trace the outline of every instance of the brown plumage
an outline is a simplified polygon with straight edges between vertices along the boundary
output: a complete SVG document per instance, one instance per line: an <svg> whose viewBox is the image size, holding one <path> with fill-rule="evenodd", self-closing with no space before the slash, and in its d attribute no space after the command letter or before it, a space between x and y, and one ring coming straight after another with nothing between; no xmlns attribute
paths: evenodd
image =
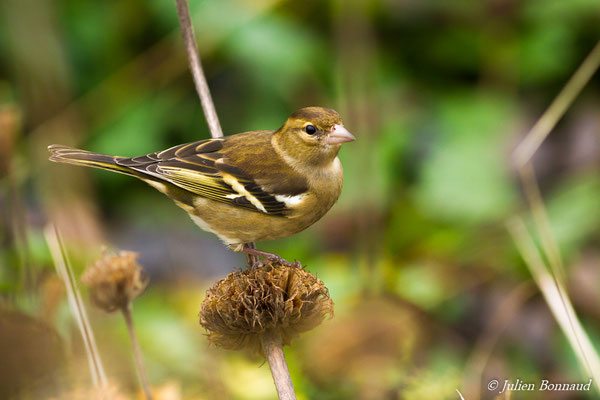
<svg viewBox="0 0 600 400"><path fill-rule="evenodd" d="M342 143L355 139L345 128L337 112L322 107L307 107L296 111L277 131L255 131L179 145L163 151L131 158L98 154L59 145L50 145L51 161L100 168L138 177L173 199L203 229L214 233L234 250L253 254L268 255L244 245L252 242L286 237L302 231L322 217L339 198L343 179L342 169L337 154Z"/></svg>

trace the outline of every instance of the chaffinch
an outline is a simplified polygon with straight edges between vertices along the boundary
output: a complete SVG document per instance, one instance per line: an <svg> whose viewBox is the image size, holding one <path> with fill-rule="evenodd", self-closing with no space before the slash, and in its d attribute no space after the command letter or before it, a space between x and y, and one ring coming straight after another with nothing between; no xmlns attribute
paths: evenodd
<svg viewBox="0 0 600 400"><path fill-rule="evenodd" d="M50 145L51 161L99 168L134 176L144 181L169 197L189 214L194 222L204 230L215 234L234 251L267 258L272 261L286 262L276 255L258 250L254 247L253 242L288 237L305 229L321 218L336 202L341 192L343 179L342 165L337 157L341 144L355 140L354 136L345 128L337 111L320 107L305 107L293 113L280 129L273 131L252 131L221 138L210 139L179 145L163 151L132 158L99 154L60 145Z"/></svg>

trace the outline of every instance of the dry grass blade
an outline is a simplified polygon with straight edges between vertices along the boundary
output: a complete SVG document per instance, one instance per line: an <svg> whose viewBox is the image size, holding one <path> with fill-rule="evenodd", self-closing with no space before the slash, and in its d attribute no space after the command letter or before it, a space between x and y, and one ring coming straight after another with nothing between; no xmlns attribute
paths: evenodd
<svg viewBox="0 0 600 400"><path fill-rule="evenodd" d="M582 63L548 108L531 129L523 140L516 148L513 155L515 161L518 168L522 168L526 164L527 164L560 119L580 92L600 66L600 40Z"/></svg>
<svg viewBox="0 0 600 400"><path fill-rule="evenodd" d="M222 131L206 79L202 67L199 54L197 48L196 41L192 24L187 0L175 0L177 12L188 58L196 89L200 98L206 119L213 138L223 137Z"/></svg>
<svg viewBox="0 0 600 400"><path fill-rule="evenodd" d="M565 286L566 276L558 245L552 233L551 226L542 198L533 167L531 163L527 163L524 167L519 170L522 185L540 238L541 244L555 278L562 286Z"/></svg>
<svg viewBox="0 0 600 400"><path fill-rule="evenodd" d="M60 238L57 228L53 225L47 225L44 230L44 234L59 277L64 281L67 291L69 304L72 312L78 324L83 340L88 358L93 384L97 387L108 387L106 375L98 351L92 329L91 329L83 303L63 245Z"/></svg>
<svg viewBox="0 0 600 400"><path fill-rule="evenodd" d="M532 157L580 92L600 66L600 40L548 108L532 128L523 141L518 145L513 154L541 244L544 255L541 254L521 218L515 217L509 221L508 228L537 285L542 292L547 303L573 349L582 368L587 374L592 376L600 392L600 359L576 315L566 290L566 275L558 245L552 234L549 220L535 176L534 169L530 162ZM549 262L551 274L543 258Z"/></svg>
<svg viewBox="0 0 600 400"><path fill-rule="evenodd" d="M531 272L535 282L541 291L550 309L574 351L580 365L585 373L592 377L597 389L600 393L600 359L589 338L583 328L564 289L563 285L551 276L543 259L537 248L522 219L514 216L508 223L507 227L512 236L517 247Z"/></svg>
<svg viewBox="0 0 600 400"><path fill-rule="evenodd" d="M555 283L555 287L558 295L558 301L563 302L562 306L566 311L567 322L575 334L574 338L576 341L577 348L581 348L582 354L589 368L593 370L586 356L588 352L583 349L583 345L581 339L581 335L577 334L580 327L578 323L576 316L572 308L566 288L566 274L558 245L551 231L551 225L544 205L539 187L537 183L534 170L532 164L528 163L519 171L524 189L540 240L543 252L550 266L551 276ZM547 273L548 269L543 269ZM592 352L596 352L591 348Z"/></svg>

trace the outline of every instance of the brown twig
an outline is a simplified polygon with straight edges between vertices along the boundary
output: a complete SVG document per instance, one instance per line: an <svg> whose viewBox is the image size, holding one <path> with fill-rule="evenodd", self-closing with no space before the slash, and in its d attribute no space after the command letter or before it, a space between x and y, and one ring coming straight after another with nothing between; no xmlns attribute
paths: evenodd
<svg viewBox="0 0 600 400"><path fill-rule="evenodd" d="M197 92L200 98L205 117L213 138L218 138L223 137L223 133L203 70L197 47L194 31L192 24L187 0L175 0L178 17L190 66ZM258 260L254 257L249 255L248 260L248 266L254 266ZM249 244L254 246L254 243Z"/></svg>
<svg viewBox="0 0 600 400"><path fill-rule="evenodd" d="M146 399L151 400L152 396L142 353L141 348L136 335L133 322L131 310L131 303L127 303L129 304L121 309L127 326L131 341L135 361L140 381L146 397Z"/></svg>
<svg viewBox="0 0 600 400"><path fill-rule="evenodd" d="M285 358L282 343L281 335L275 329L272 329L265 331L261 338L264 355L269 364L277 392L280 400L296 400L295 394L289 370Z"/></svg>
<svg viewBox="0 0 600 400"><path fill-rule="evenodd" d="M190 17L189 6L187 0L175 0L177 12L188 58L196 89L200 98L202 106L211 134L212 138L218 138L223 136L222 130L220 124L205 76L202 67L199 54L197 48L195 36Z"/></svg>

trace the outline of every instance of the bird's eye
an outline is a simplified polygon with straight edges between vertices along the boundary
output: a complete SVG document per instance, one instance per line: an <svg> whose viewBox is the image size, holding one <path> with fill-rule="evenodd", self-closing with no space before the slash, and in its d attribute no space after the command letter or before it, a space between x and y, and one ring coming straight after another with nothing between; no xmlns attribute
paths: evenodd
<svg viewBox="0 0 600 400"><path fill-rule="evenodd" d="M307 134L312 135L316 133L317 132L317 128L313 125L308 125L304 127L304 130Z"/></svg>

